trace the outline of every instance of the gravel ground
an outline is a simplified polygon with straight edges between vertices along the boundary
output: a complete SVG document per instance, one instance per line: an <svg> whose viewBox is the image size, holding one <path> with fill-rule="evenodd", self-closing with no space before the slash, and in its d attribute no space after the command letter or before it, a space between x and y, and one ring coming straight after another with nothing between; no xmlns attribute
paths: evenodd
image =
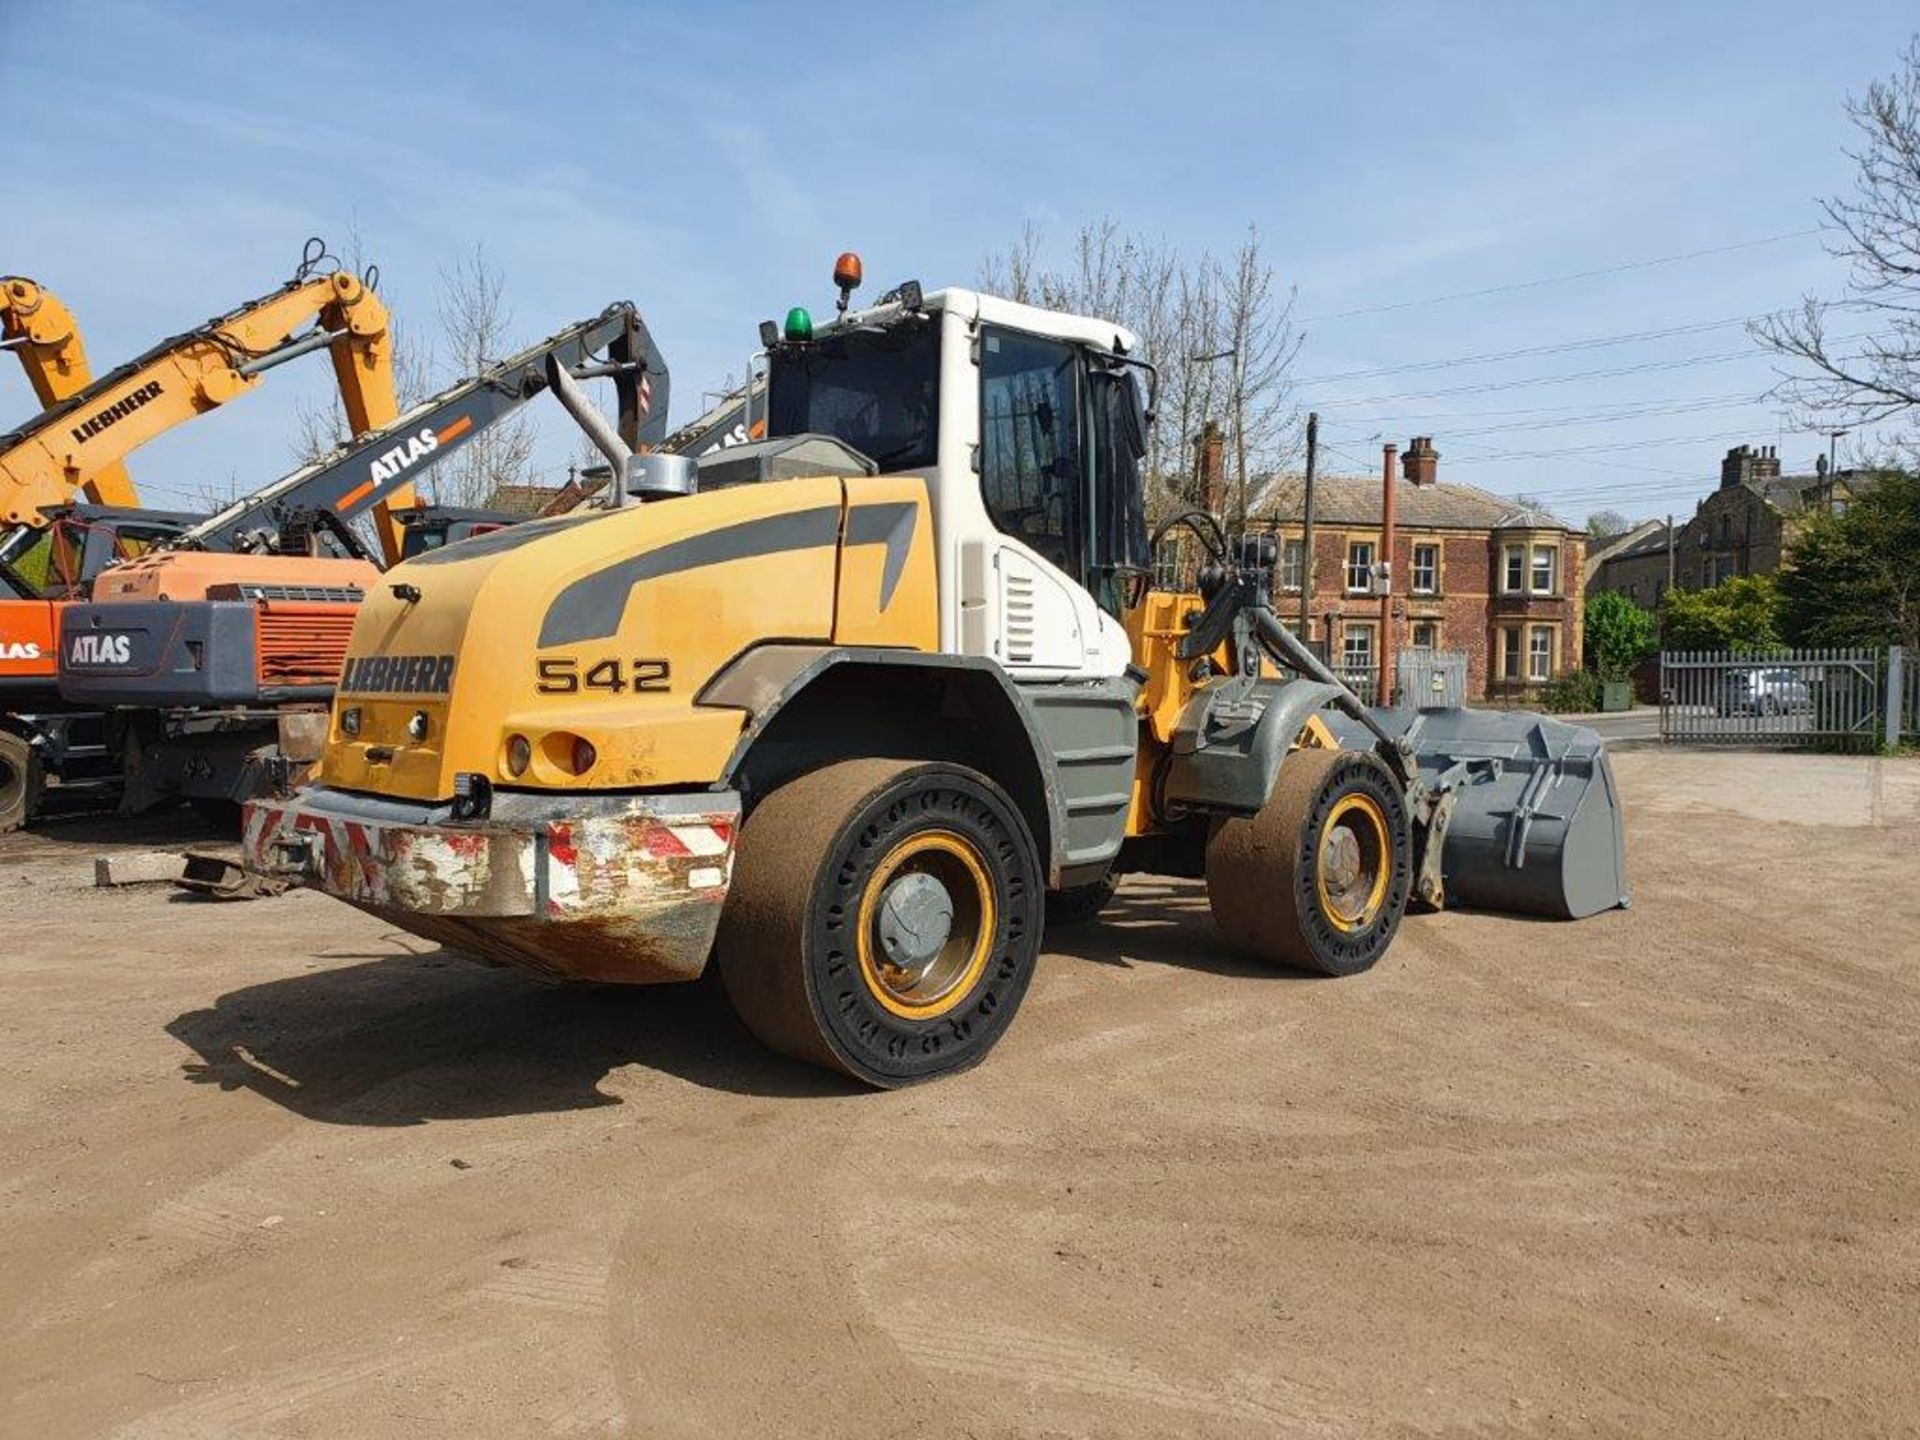
<svg viewBox="0 0 1920 1440"><path fill-rule="evenodd" d="M953 1081L897 1094L859 1093L757 1050L714 987L570 994L454 959L315 894L231 905L91 887L91 859L124 831L83 819L0 840L0 1434L27 1436L1440 1435L1874 1436L1920 1428L1920 762L1641 750L1616 759L1629 807L1634 909L1569 926L1459 914L1414 917L1374 973L1336 982L1265 973L1219 954L1197 885L1130 881L1102 926L1054 936L1021 1016L987 1065Z"/></svg>

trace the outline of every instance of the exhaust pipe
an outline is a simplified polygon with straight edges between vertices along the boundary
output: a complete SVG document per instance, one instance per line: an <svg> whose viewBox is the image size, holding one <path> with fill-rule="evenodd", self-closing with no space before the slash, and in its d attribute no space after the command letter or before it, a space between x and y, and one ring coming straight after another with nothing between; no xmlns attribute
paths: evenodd
<svg viewBox="0 0 1920 1440"><path fill-rule="evenodd" d="M556 397L595 447L607 458L612 470L608 508L620 508L625 504L627 471L634 454L586 396L565 366L554 353L548 353L544 362L548 382Z"/></svg>
<svg viewBox="0 0 1920 1440"><path fill-rule="evenodd" d="M544 360L548 381L558 400L595 446L609 461L613 474L610 496L605 508L623 508L630 494L644 501L678 497L694 493L697 487L697 463L689 456L659 453L635 454L581 390L572 373L551 352Z"/></svg>

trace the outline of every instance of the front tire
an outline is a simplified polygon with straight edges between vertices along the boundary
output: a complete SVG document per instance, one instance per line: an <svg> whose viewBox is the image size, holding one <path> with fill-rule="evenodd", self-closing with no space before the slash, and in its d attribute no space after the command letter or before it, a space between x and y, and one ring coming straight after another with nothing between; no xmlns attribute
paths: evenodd
<svg viewBox="0 0 1920 1440"><path fill-rule="evenodd" d="M1306 748L1284 757L1272 794L1257 815L1220 822L1209 839L1206 865L1210 907L1221 933L1234 948L1269 963L1344 977L1370 968L1390 944L1407 906L1413 869L1411 834L1401 788L1383 762L1366 752Z"/></svg>
<svg viewBox="0 0 1920 1440"><path fill-rule="evenodd" d="M768 1047L878 1087L893 1087L948 1075L980 1061L1010 1025L1035 969L1042 932L1044 876L1033 839L1018 809L989 777L958 764L859 759L835 764L795 779L768 795L744 822L716 946L723 983L740 1018Z"/></svg>

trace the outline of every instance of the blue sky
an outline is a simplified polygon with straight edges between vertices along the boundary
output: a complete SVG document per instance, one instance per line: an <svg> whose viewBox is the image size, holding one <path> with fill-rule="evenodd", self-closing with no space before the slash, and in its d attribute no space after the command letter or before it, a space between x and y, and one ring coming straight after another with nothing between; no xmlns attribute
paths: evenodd
<svg viewBox="0 0 1920 1440"><path fill-rule="evenodd" d="M1334 380L1345 373L1732 320L1837 289L1843 275L1815 234L1817 198L1847 185L1845 96L1890 71L1917 19L1910 3L1585 5L1200 5L996 3L916 7L849 4L66 5L0 0L0 124L10 141L0 271L35 276L65 297L81 319L97 370L280 281L308 235L360 234L395 311L428 327L440 268L477 241L505 274L520 340L630 297L647 315L673 366L676 419L748 354L758 318L829 301L832 256L858 248L873 282L971 283L982 257L1036 221L1062 250L1077 223L1100 216L1190 249L1231 247L1251 221L1308 324L1297 374L1343 470L1375 466L1380 440L1435 433L1444 478L1544 496L1562 513L1687 511L1736 439L1778 444L1790 468L1809 467L1824 439L1783 431L1777 407L1755 401L1774 374L1737 325L1500 362ZM326 393L330 371L318 358L276 372L258 392L141 450L130 468L156 504L235 477L261 484L286 469L294 403ZM1720 253L1436 304L1436 298L1712 250ZM540 464L560 469L575 447L563 420L543 410ZM35 408L18 368L0 369L0 422ZM1694 403L1700 408L1601 424L1581 416Z"/></svg>

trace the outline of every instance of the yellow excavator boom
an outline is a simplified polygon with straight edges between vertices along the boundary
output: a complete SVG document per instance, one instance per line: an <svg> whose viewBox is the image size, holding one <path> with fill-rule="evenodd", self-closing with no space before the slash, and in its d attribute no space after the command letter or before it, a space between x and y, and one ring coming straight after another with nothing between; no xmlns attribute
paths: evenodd
<svg viewBox="0 0 1920 1440"><path fill-rule="evenodd" d="M26 276L4 276L0 278L0 343L18 356L42 408L51 408L87 387L92 377L79 327L67 305L53 293ZM124 463L113 460L87 478L81 488L92 503L132 507L140 503Z"/></svg>
<svg viewBox="0 0 1920 1440"><path fill-rule="evenodd" d="M0 522L42 524L41 508L60 504L142 444L257 387L265 370L318 348L329 349L349 428L356 435L388 424L398 415L388 312L370 284L345 269L316 273L324 248L310 241L300 271L278 290L159 345L133 361L63 397L22 428L0 438ZM405 533L390 512L412 505L413 487L402 485L375 512L375 525L389 562L398 560Z"/></svg>

